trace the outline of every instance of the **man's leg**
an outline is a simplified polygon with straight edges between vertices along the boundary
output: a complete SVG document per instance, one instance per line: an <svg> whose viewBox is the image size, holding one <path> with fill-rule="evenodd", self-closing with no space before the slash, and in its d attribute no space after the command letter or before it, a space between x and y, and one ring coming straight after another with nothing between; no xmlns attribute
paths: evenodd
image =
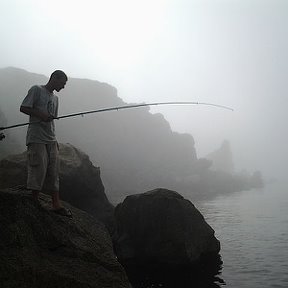
<svg viewBox="0 0 288 288"><path fill-rule="evenodd" d="M59 150L57 141L46 145L48 158L48 165L47 170L46 181L44 187L46 187L46 192L51 195L52 201L52 205L53 209L59 209L62 207L59 194Z"/></svg>
<svg viewBox="0 0 288 288"><path fill-rule="evenodd" d="M47 154L45 144L32 143L28 145L27 150L27 167L28 171L27 180L27 189L31 190L32 192L32 196L37 202L38 200L40 191L41 191L46 174L47 166Z"/></svg>
<svg viewBox="0 0 288 288"><path fill-rule="evenodd" d="M48 193L51 194L52 202L52 207L54 212L62 216L72 217L72 212L68 209L64 208L61 203L59 193L59 152L58 143L57 142L46 145L47 149L47 153L49 161L48 163L46 180L45 187L47 187L46 192L50 192Z"/></svg>

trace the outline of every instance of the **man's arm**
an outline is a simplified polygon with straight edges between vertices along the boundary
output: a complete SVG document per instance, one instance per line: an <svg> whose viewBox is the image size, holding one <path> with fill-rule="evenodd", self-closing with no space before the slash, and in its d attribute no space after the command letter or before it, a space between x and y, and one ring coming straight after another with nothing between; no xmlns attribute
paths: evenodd
<svg viewBox="0 0 288 288"><path fill-rule="evenodd" d="M38 118L43 121L48 122L53 120L53 118L50 114L43 112L40 111L34 108L22 106L20 106L20 112L24 113L25 114L30 116L34 116Z"/></svg>

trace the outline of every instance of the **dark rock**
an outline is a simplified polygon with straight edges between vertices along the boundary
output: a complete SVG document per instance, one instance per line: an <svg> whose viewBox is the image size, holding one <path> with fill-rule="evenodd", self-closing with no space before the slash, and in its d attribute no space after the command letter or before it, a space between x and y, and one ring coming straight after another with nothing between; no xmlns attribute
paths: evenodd
<svg viewBox="0 0 288 288"><path fill-rule="evenodd" d="M181 195L176 192L164 189L157 189L141 194L129 196L120 204L115 209L115 214L117 230L116 252L119 258L123 263L127 262L144 263L153 263L177 265L194 264L198 262L202 259L217 256L220 250L220 242L214 237L214 231L206 222L201 214L190 201L184 199Z"/></svg>
<svg viewBox="0 0 288 288"><path fill-rule="evenodd" d="M74 206L91 214L105 223L109 228L113 227L113 213L114 207L109 202L106 196L104 187L100 175L100 168L93 166L87 155L69 144L60 144L60 197ZM7 188L21 185L26 186L27 171L26 162L26 151L23 154L11 155L0 161L0 188Z"/></svg>
<svg viewBox="0 0 288 288"><path fill-rule="evenodd" d="M110 236L104 225L92 216L64 202L64 206L72 210L73 218L58 215L50 210L50 197L44 194L40 194L40 204L35 202L27 191L13 190L0 190L0 278L1 288L46 288L51 287L56 288L71 287L76 288L109 287L131 287L124 270L114 255Z"/></svg>

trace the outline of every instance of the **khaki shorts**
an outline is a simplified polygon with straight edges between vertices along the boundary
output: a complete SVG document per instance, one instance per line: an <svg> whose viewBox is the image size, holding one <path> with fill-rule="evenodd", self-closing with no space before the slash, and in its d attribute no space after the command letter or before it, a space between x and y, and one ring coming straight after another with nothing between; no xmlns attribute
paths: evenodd
<svg viewBox="0 0 288 288"><path fill-rule="evenodd" d="M53 142L49 144L32 143L28 144L27 151L28 176L27 179L27 189L29 189L41 191L42 189L48 191L59 191L59 150L57 142Z"/></svg>

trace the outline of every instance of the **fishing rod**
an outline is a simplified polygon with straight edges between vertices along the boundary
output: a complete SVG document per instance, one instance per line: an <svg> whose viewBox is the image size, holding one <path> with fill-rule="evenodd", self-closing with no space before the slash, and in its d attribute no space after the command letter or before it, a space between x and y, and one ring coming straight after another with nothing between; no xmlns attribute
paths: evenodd
<svg viewBox="0 0 288 288"><path fill-rule="evenodd" d="M211 103L197 102L158 102L156 103L148 103L129 105L120 106L104 108L99 109L95 110L81 112L64 115L57 117L53 118L58 120L61 119L79 116L83 116L89 114L104 112L127 109L142 107L146 106L167 105L203 105L212 106L229 110L234 111L232 108L225 106ZM26 125L39 123L45 121L39 121L22 123L14 125L4 127L0 127L0 131L1 131L18 127L26 126ZM0 140L4 139L5 137L6 136L2 133L0 133Z"/></svg>

